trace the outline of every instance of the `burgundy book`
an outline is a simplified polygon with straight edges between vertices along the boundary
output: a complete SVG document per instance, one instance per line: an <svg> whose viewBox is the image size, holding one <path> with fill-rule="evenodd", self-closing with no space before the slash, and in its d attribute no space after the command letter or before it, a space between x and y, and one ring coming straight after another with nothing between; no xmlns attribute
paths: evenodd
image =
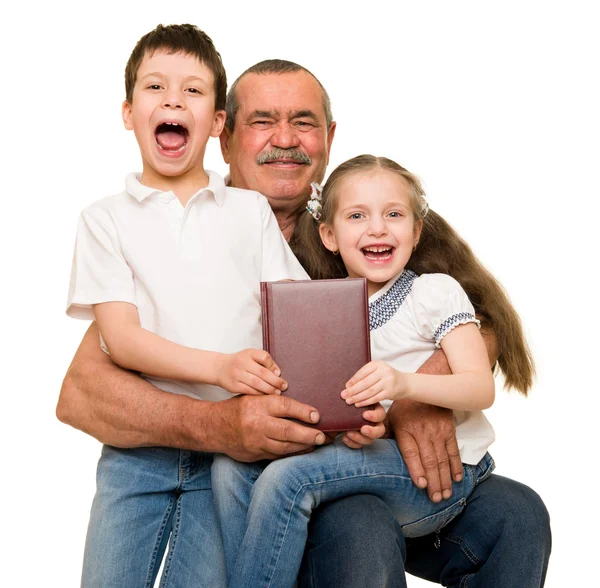
<svg viewBox="0 0 600 588"><path fill-rule="evenodd" d="M363 366L370 361L370 341L367 286L365 278L350 279L261 282L263 346L271 355L282 371L282 376L288 383L288 389L283 393L318 409L321 417L320 422L313 426L323 432L355 430L368 423L361 414L370 407L357 408L353 405L347 405L340 395L349 379Z"/></svg>

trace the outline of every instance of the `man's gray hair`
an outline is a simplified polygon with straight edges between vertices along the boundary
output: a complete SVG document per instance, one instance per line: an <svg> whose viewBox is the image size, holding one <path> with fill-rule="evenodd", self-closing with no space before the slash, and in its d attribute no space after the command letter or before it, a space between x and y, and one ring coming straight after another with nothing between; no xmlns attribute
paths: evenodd
<svg viewBox="0 0 600 588"><path fill-rule="evenodd" d="M327 92L324 87L312 72L296 63L284 60L274 59L261 61L243 72L235 81L232 85L227 95L226 102L226 120L225 125L231 133L234 129L236 116L239 109L236 90L238 84L243 77L250 73L261 74L277 74L294 73L300 71L305 71L315 79L322 91L322 100L328 130L333 120L330 99Z"/></svg>

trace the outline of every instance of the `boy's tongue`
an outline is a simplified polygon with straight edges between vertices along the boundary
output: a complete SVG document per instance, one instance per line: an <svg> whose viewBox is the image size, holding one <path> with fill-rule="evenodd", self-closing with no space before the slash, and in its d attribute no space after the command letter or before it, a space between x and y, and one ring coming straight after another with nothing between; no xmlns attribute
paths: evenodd
<svg viewBox="0 0 600 588"><path fill-rule="evenodd" d="M165 150L178 150L184 145L185 141L185 136L178 132L172 131L168 131L164 132L157 132L156 139L161 148Z"/></svg>

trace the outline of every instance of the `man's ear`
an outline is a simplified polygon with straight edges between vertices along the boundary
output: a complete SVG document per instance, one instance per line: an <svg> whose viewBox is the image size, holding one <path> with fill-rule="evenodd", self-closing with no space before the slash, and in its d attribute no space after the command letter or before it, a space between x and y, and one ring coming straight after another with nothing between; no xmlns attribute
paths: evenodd
<svg viewBox="0 0 600 588"><path fill-rule="evenodd" d="M328 224L323 223L319 225L319 234L324 245L327 249L333 252L339 251L339 247L337 245L337 241L333 230Z"/></svg>
<svg viewBox="0 0 600 588"><path fill-rule="evenodd" d="M226 164L230 164L229 151L230 130L225 126L224 126L220 135L219 136L220 145L223 158Z"/></svg>
<svg viewBox="0 0 600 588"><path fill-rule="evenodd" d="M131 104L126 100L122 103L122 117L124 125L127 130L133 130L132 108Z"/></svg>
<svg viewBox="0 0 600 588"><path fill-rule="evenodd" d="M214 118L210 136L213 137L220 137L223 130L226 116L225 110L219 110L215 112L215 118Z"/></svg>
<svg viewBox="0 0 600 588"><path fill-rule="evenodd" d="M329 158L332 144L335 133L336 127L336 122L332 122L328 130L327 137L327 152L328 158L327 162L329 163Z"/></svg>

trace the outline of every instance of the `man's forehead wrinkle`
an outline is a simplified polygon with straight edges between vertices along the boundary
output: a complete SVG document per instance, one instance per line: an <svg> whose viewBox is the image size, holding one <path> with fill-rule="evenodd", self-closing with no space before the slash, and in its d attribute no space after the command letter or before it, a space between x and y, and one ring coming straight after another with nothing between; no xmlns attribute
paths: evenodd
<svg viewBox="0 0 600 588"><path fill-rule="evenodd" d="M250 118L255 117L275 118L279 116L279 111L275 110L257 110L259 109L252 111L249 116Z"/></svg>
<svg viewBox="0 0 600 588"><path fill-rule="evenodd" d="M318 118L317 116L312 110L308 109L301 109L303 110L290 111L289 113L289 117L290 119L299 118L311 118L317 120Z"/></svg>

